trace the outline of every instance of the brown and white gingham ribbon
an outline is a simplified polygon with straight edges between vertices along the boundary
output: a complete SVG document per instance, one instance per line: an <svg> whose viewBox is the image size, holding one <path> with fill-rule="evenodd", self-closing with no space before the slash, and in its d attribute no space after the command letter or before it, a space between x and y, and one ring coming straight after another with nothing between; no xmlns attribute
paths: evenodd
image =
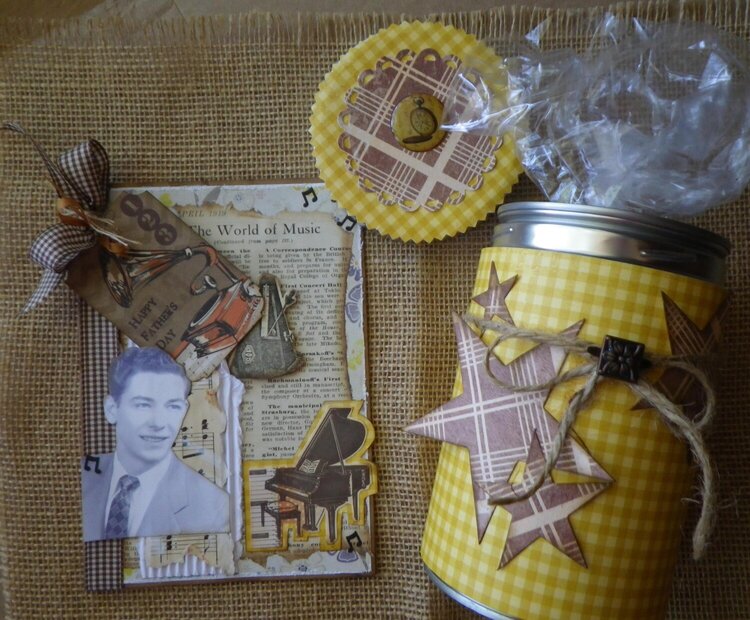
<svg viewBox="0 0 750 620"><path fill-rule="evenodd" d="M65 269L70 261L81 252L96 243L97 235L119 245L126 241L113 233L107 221L94 215L106 206L109 189L109 162L106 151L98 142L92 140L81 144L60 156L57 163L53 162L37 142L17 123L5 123L2 128L19 133L28 138L43 160L58 195L58 214L62 220L39 235L30 249L30 258L45 269L37 289L24 307L25 313L45 299L64 278ZM84 454L99 454L113 451L115 444L114 430L102 414L104 399L107 393L107 375L110 362L119 352L117 328L85 302L80 301ZM122 545L120 540L102 540L85 543L85 578L87 591L112 591L122 588Z"/></svg>
<svg viewBox="0 0 750 620"><path fill-rule="evenodd" d="M544 467L531 483L524 485L524 489L511 498L494 498L492 488L487 489L490 504L501 505L528 499L538 490L553 470L565 441L575 422L592 395L597 384L603 377L599 370L597 347L584 340L533 330L525 330L503 321L492 321L465 314L463 318L480 329L498 334L486 350L485 369L494 382L503 388L515 392L530 392L551 388L577 378L586 378L583 387L573 395L561 420L557 434L554 438ZM715 411L715 395L708 377L695 363L695 359L684 356L663 356L649 355L648 362L652 368L676 368L692 376L701 386L705 395L705 404L702 412L692 419L685 414L680 407L641 376L632 382L624 382L636 395L650 403L673 434L688 444L694 459L701 471L700 490L702 501L700 517L693 533L693 555L696 560L703 556L715 522L716 502L716 475L703 435L704 428L712 421ZM502 342L509 339L520 339L560 347L567 351L588 359L585 363L561 374L542 384L522 385L508 384L493 374L490 364L494 349Z"/></svg>
<svg viewBox="0 0 750 620"><path fill-rule="evenodd" d="M114 427L107 422L103 414L104 400L108 391L107 387L108 369L113 358L119 353L118 334L116 327L86 303L80 300L81 336L83 427L83 455L92 455L113 452L116 445ZM85 542L85 574L86 590L94 592L116 591L122 588L123 557L121 540L108 540Z"/></svg>
<svg viewBox="0 0 750 620"><path fill-rule="evenodd" d="M94 245L98 239L112 249L123 248L130 242L115 231L111 221L96 215L106 206L109 189L109 161L105 148L95 140L89 140L64 153L54 162L35 139L19 123L4 123L1 128L21 134L29 140L39 154L48 171L52 183L58 195L57 212L61 222L50 227L36 238L29 251L29 258L45 270L37 287L21 312L28 312L44 300L64 280L66 267L79 253Z"/></svg>

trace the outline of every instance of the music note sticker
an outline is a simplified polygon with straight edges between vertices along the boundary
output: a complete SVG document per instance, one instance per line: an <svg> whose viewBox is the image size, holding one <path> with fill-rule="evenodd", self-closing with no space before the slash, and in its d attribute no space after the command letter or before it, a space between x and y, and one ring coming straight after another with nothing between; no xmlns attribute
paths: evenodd
<svg viewBox="0 0 750 620"><path fill-rule="evenodd" d="M98 456L91 456L87 455L85 458L84 469L87 471L91 471L89 463L94 463L94 471L97 475L102 473L99 467L100 459Z"/></svg>
<svg viewBox="0 0 750 620"><path fill-rule="evenodd" d="M342 220L336 220L337 225L347 232L351 232L357 224L356 219L350 215L346 215Z"/></svg>
<svg viewBox="0 0 750 620"><path fill-rule="evenodd" d="M356 539L357 541L356 546L361 548L362 544L361 538L356 530L355 532L347 536L346 535L346 540L349 546L348 553L352 553L354 549L354 545L352 544L352 540Z"/></svg>
<svg viewBox="0 0 750 620"><path fill-rule="evenodd" d="M317 196L313 188L309 186L309 188L303 191L302 194L304 201L303 207L308 207L310 203L308 200L308 196L312 196L312 202L317 202Z"/></svg>

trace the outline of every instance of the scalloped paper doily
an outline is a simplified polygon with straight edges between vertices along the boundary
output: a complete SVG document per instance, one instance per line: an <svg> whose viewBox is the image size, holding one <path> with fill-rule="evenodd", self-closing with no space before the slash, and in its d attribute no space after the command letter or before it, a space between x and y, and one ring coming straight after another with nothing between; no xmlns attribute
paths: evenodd
<svg viewBox="0 0 750 620"><path fill-rule="evenodd" d="M395 239L418 242L428 242L463 232L486 218L504 198L518 178L521 168L510 140L450 131L435 149L417 153L401 146L391 130L391 118L395 106L407 96L427 94L444 101L447 87L464 58L496 66L500 61L491 50L463 31L437 23L407 22L382 30L350 50L333 68L323 81L316 96L311 121L313 151L321 177L338 204L361 223Z"/></svg>

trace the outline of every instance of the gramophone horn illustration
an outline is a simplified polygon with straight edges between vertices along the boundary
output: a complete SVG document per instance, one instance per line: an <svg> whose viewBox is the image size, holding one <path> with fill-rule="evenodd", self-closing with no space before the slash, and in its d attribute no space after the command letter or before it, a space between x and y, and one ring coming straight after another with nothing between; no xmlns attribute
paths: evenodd
<svg viewBox="0 0 750 620"><path fill-rule="evenodd" d="M122 307L130 307L135 291L147 285L179 264L187 261L202 259L205 265L190 284L190 293L195 296L207 294L207 299L195 315L182 335L182 343L172 354L176 357L190 344L195 345L197 357L202 357L235 345L247 331L262 308L263 300L257 287L247 278L238 278L224 262L216 250L206 243L178 250L129 250L121 257L102 249L100 256L100 263L105 282L114 300ZM229 282L220 287L210 270L215 270Z"/></svg>

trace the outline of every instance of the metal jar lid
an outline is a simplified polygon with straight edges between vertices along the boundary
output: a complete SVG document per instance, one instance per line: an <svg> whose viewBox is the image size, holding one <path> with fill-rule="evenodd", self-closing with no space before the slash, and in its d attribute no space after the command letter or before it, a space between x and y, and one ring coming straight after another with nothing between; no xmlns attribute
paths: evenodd
<svg viewBox="0 0 750 620"><path fill-rule="evenodd" d="M731 246L725 238L695 226L655 216L600 207L546 202L517 202L503 205L499 208L493 239L493 246L539 249L577 254L625 262L667 271L723 285L726 273L725 260Z"/></svg>

